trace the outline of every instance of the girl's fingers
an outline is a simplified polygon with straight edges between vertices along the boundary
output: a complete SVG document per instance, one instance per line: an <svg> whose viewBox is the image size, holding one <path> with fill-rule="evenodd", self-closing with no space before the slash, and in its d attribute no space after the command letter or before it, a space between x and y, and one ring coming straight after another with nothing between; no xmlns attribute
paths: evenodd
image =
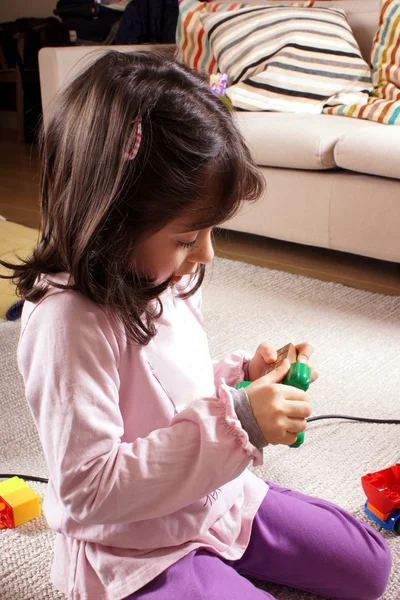
<svg viewBox="0 0 400 600"><path fill-rule="evenodd" d="M300 362L308 363L309 360L314 350L314 348L312 344L308 342L304 342L296 345L295 347L297 351L297 361Z"/></svg>
<svg viewBox="0 0 400 600"><path fill-rule="evenodd" d="M305 431L307 427L307 421L304 419L289 419L289 421L287 427L287 432L297 434Z"/></svg>
<svg viewBox="0 0 400 600"><path fill-rule="evenodd" d="M308 342L304 342L296 345L295 347L297 351L297 361L302 362L308 364L311 356L314 350L313 345ZM318 378L319 374L314 368L309 365L311 369L311 374L310 383L312 383Z"/></svg>
<svg viewBox="0 0 400 600"><path fill-rule="evenodd" d="M289 386L284 385L280 383L284 378L288 372L290 367L290 362L286 357L279 366L272 371L262 377L262 381L266 384L277 384L277 391L283 392L284 397L288 397L289 393Z"/></svg>
<svg viewBox="0 0 400 600"><path fill-rule="evenodd" d="M277 353L274 347L271 345L263 342L258 346L257 351L264 361L269 364L274 363L277 359Z"/></svg>
<svg viewBox="0 0 400 600"><path fill-rule="evenodd" d="M296 443L297 441L297 435L296 433L286 432L286 433L283 439L280 443L286 445L290 446Z"/></svg>
<svg viewBox="0 0 400 600"><path fill-rule="evenodd" d="M276 383L276 390L281 393L285 400L292 401L300 401L307 402L308 398L307 393L300 389L286 384ZM266 381L270 384L270 379ZM264 377L267 378L271 373ZM271 383L275 383L272 380Z"/></svg>
<svg viewBox="0 0 400 600"><path fill-rule="evenodd" d="M308 402L290 401L284 405L285 412L287 417L291 419L305 419L311 415L311 407Z"/></svg>

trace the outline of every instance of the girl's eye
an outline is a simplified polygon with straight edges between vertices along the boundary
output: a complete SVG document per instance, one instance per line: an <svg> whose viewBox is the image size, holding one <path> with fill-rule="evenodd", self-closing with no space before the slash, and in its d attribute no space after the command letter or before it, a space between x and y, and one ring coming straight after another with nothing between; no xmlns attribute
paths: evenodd
<svg viewBox="0 0 400 600"><path fill-rule="evenodd" d="M182 247L190 249L195 247L197 240L194 240L190 242L177 241L178 245L182 246Z"/></svg>

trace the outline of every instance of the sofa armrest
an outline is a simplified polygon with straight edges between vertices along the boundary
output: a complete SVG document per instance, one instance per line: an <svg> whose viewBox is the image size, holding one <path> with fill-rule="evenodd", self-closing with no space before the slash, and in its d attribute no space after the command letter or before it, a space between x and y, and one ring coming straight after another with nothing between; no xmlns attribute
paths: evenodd
<svg viewBox="0 0 400 600"><path fill-rule="evenodd" d="M95 46L47 47L40 50L39 55L39 68L43 118L44 125L46 125L50 104L57 92L82 70L103 54L112 50L123 52L136 52L134 51L147 52L156 51L167 55L173 57L175 53L176 48L175 44L167 44L159 45L144 44L140 45L106 46L108 45Z"/></svg>

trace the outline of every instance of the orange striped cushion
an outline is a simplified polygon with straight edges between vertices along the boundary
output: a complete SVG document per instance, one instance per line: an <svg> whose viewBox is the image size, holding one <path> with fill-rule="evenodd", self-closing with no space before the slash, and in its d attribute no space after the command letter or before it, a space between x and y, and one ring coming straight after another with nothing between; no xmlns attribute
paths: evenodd
<svg viewBox="0 0 400 600"><path fill-rule="evenodd" d="M218 71L215 59L211 51L209 42L201 21L199 15L210 12L230 11L242 8L244 5L237 2L233 3L209 2L194 0L182 0L179 5L179 17L177 27L176 41L178 48L177 60L191 67L200 72L207 74L217 73Z"/></svg>
<svg viewBox="0 0 400 600"><path fill-rule="evenodd" d="M383 0L378 31L375 36L371 53L372 79L374 89L369 98L367 103L363 105L355 104L347 104L324 108L325 113L342 115L370 120L382 123L400 125L400 0Z"/></svg>

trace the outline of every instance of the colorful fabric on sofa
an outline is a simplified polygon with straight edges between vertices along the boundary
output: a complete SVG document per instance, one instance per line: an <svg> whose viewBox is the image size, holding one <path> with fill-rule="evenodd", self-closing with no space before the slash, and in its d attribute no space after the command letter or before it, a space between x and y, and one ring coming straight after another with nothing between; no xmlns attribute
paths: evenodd
<svg viewBox="0 0 400 600"><path fill-rule="evenodd" d="M204 13L201 17L220 71L228 74L230 86L226 91L235 108L243 110L320 113L329 98L345 91L356 94L358 99L367 98L372 87L369 67L362 58L359 48L343 11L329 8L307 8L275 5L269 6L248 7L229 13Z"/></svg>
<svg viewBox="0 0 400 600"><path fill-rule="evenodd" d="M205 1L201 2L197 0L182 0L179 5L179 14L176 37L176 42L178 49L177 60L202 73L209 74L214 74L218 72L216 61L212 53L210 45L199 16L208 12L225 12L239 9L246 5L237 2L231 3L224 3L216 2L210 3Z"/></svg>
<svg viewBox="0 0 400 600"><path fill-rule="evenodd" d="M374 87L366 104L348 103L343 103L336 106L324 108L324 112L328 114L334 114L370 120L386 124L400 125L400 0L383 0L382 4L379 27L374 40L371 55L372 79Z"/></svg>

